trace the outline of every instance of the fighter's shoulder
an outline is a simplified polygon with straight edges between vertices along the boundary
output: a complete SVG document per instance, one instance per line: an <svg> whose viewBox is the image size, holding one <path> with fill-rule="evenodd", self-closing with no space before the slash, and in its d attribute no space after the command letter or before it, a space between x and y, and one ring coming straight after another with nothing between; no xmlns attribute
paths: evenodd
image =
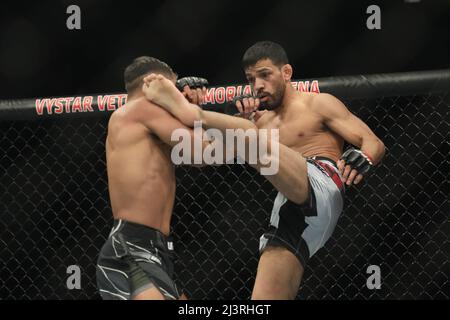
<svg viewBox="0 0 450 320"><path fill-rule="evenodd" d="M324 104L328 104L332 103L332 104L341 102L340 101L340 100L331 94L327 93L309 93L310 103L312 107L316 107Z"/></svg>
<svg viewBox="0 0 450 320"><path fill-rule="evenodd" d="M135 112L139 112L143 111L148 112L154 112L156 108L156 105L149 101L144 97L141 97L134 100L133 101L130 109L134 109Z"/></svg>
<svg viewBox="0 0 450 320"><path fill-rule="evenodd" d="M108 124L110 127L116 123L120 122L121 121L125 118L126 114L125 109L122 107L117 109L113 112L112 113L110 117L109 116Z"/></svg>
<svg viewBox="0 0 450 320"><path fill-rule="evenodd" d="M163 122L164 115L162 115L160 110L165 111L145 99L138 98L128 102L120 108L113 112L109 120L108 126L109 130L121 129L126 128L135 132L135 130L152 131L152 129L155 124Z"/></svg>
<svg viewBox="0 0 450 320"><path fill-rule="evenodd" d="M141 122L146 122L151 119L151 120L163 118L170 115L169 113L160 107L153 103L149 101L144 97L134 100L129 112L133 113L134 117L138 122L143 121Z"/></svg>
<svg viewBox="0 0 450 320"><path fill-rule="evenodd" d="M322 115L326 115L335 111L337 111L339 106L343 106L343 103L337 98L331 94L327 93L311 93L309 97L309 103L308 103L310 110L314 112Z"/></svg>

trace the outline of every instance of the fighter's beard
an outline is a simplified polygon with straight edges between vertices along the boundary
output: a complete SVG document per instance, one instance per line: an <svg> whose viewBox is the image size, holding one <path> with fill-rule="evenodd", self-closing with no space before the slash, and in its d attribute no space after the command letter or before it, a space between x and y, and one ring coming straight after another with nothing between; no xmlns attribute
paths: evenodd
<svg viewBox="0 0 450 320"><path fill-rule="evenodd" d="M259 110L272 110L276 109L281 106L282 100L282 96L272 96L271 94L272 102L273 103L269 103L269 101L261 101L260 104Z"/></svg>

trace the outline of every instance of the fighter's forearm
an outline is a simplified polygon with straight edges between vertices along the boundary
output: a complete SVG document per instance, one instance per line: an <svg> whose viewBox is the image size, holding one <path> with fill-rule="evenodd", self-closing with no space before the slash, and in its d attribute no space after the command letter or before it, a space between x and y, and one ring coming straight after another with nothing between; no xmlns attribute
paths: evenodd
<svg viewBox="0 0 450 320"><path fill-rule="evenodd" d="M257 128L254 123L248 120L238 117L231 116L216 112L201 110L199 116L195 121L201 121L201 127L204 129L215 129L220 131L219 136L214 138L213 141L201 141L204 135L204 131L198 127L199 122L195 123L194 130L197 134L192 135L193 140L191 145L190 156L191 163L200 166L207 164L210 165L216 165L226 163L238 156L246 161L248 161L251 154L249 144L256 145L258 133ZM186 120L180 111L179 117L180 121ZM243 142L243 144L235 143L235 138L239 142ZM217 133L211 132L208 134L217 135Z"/></svg>
<svg viewBox="0 0 450 320"><path fill-rule="evenodd" d="M360 147L361 151L363 151L366 155L370 157L374 165L378 164L382 159L384 156L385 152L385 148L384 144L380 139L375 136L370 135L372 136L365 137L362 139L362 143Z"/></svg>
<svg viewBox="0 0 450 320"><path fill-rule="evenodd" d="M201 111L201 116L200 118L202 122L203 127L207 129L212 128L219 129L222 133L226 133L226 129L241 129L245 130L252 129L256 130L257 128L254 123L246 119L238 117L228 115L217 112L209 111Z"/></svg>
<svg viewBox="0 0 450 320"><path fill-rule="evenodd" d="M215 139L211 140L206 137L203 130L201 130L201 136L197 131L197 135L192 135L190 144L191 148L188 150L189 154L188 158L185 158L184 164L188 164L195 167L202 167L207 165L211 165L215 166L224 164L236 157L234 148L231 148L231 150L227 150L225 143L222 139ZM187 150L183 150L184 153Z"/></svg>

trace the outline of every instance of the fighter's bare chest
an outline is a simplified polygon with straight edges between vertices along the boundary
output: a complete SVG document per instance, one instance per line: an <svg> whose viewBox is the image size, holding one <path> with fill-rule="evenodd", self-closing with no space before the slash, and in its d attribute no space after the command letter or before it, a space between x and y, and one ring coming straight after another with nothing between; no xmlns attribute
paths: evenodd
<svg viewBox="0 0 450 320"><path fill-rule="evenodd" d="M314 136L322 130L322 125L320 120L311 113L302 113L304 114L286 115L282 117L278 115L270 115L265 119L260 119L265 121L257 125L259 129L273 129L278 130L279 138L280 143L289 146L301 145L303 141L309 137Z"/></svg>

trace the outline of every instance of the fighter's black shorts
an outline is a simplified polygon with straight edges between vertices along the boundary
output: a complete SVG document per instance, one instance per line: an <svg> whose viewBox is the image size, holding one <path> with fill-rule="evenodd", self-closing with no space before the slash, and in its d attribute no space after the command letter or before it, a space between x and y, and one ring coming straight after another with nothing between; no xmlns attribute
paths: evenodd
<svg viewBox="0 0 450 320"><path fill-rule="evenodd" d="M173 243L159 231L146 226L122 220L115 220L113 228L99 255L96 272L97 284L101 297L108 300L117 299L128 300L147 289L155 287L168 299L178 299L180 294L173 280L173 264L172 259Z"/></svg>
<svg viewBox="0 0 450 320"><path fill-rule="evenodd" d="M299 260L304 268L310 257L314 255L325 243L330 237L335 227L342 210L344 201L344 186L340 174L334 161L323 157L307 158L307 169L310 191L310 196L307 202L300 205L293 202L286 198L282 193L278 193L274 203L271 216L269 230L260 238L260 252L262 252L269 246L284 247L293 253Z"/></svg>

